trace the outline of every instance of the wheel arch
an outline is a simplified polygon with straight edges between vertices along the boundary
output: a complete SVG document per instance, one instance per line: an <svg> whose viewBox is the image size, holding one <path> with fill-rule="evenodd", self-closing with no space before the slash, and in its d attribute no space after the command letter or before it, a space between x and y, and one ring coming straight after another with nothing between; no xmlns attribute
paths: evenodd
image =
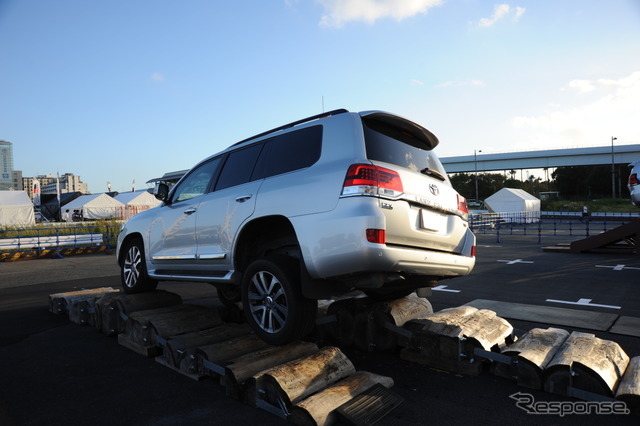
<svg viewBox="0 0 640 426"><path fill-rule="evenodd" d="M139 232L135 232L128 235L123 239L117 254L117 259L118 265L122 266L123 258L124 260L125 251L130 241L135 239L139 239L142 243L144 248L146 249L144 240L142 236Z"/></svg>
<svg viewBox="0 0 640 426"><path fill-rule="evenodd" d="M313 279L309 274L298 237L292 222L285 216L274 215L258 218L246 224L239 234L234 251L234 268L238 275L238 282L242 282L242 276L252 260L274 255L286 255L298 260L300 269L300 285L302 293L305 297L312 299L326 298L336 294L341 294L345 292L344 286L340 283L327 280Z"/></svg>
<svg viewBox="0 0 640 426"><path fill-rule="evenodd" d="M236 271L244 271L252 260L274 253L285 254L303 261L300 251L300 245L294 228L289 219L284 216L278 215L257 218L247 223L242 229L237 238L234 250L234 267Z"/></svg>

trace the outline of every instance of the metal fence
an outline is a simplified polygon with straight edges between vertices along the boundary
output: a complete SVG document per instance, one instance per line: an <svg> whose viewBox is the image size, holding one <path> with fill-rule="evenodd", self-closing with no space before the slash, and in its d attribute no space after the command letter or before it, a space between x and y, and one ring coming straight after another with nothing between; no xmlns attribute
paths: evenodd
<svg viewBox="0 0 640 426"><path fill-rule="evenodd" d="M537 243L541 243L545 240L558 240L553 237L570 237L585 238L609 230L640 217L640 213L594 213L587 215L575 212L548 212L478 213L470 213L469 218L470 229L478 235L495 235L497 243L506 237L514 235L528 235L537 239Z"/></svg>
<svg viewBox="0 0 640 426"><path fill-rule="evenodd" d="M477 234L495 235L497 243L506 237L513 235L528 235L537 238L538 243L553 237L585 237L609 230L640 216L640 213L594 213L588 216L573 212L526 212L504 213L480 213L474 212L469 215L470 229ZM105 246L107 250L114 249L121 226L121 221L108 222L56 223L42 224L38 227L19 229L0 229L0 254L23 251L39 251L68 248L84 248Z"/></svg>
<svg viewBox="0 0 640 426"><path fill-rule="evenodd" d="M98 222L84 222L80 224L51 223L45 224L36 227L20 229L21 228L0 229L0 254L25 251L38 251L77 248L105 247L109 250L115 248L117 237L120 231L121 223L115 222L102 223Z"/></svg>

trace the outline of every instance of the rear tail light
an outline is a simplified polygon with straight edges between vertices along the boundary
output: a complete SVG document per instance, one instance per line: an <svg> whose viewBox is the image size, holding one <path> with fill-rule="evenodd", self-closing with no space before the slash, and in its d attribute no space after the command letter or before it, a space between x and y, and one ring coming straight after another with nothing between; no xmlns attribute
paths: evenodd
<svg viewBox="0 0 640 426"><path fill-rule="evenodd" d="M474 246L476 245L472 246L471 251L471 256L469 257L476 257L476 246Z"/></svg>
<svg viewBox="0 0 640 426"><path fill-rule="evenodd" d="M637 173L634 173L629 176L629 185L636 185L640 183L639 179L638 181Z"/></svg>
<svg viewBox="0 0 640 426"><path fill-rule="evenodd" d="M403 189L402 182L398 173L392 170L370 164L354 164L349 167L343 186L342 195L357 195L380 196L395 198L403 193Z"/></svg>
<svg viewBox="0 0 640 426"><path fill-rule="evenodd" d="M458 194L457 195L457 207L460 212L467 214L469 213L468 208L468 206L466 198Z"/></svg>
<svg viewBox="0 0 640 426"><path fill-rule="evenodd" d="M384 244L386 243L386 234L385 230L381 229L366 229L366 235L367 241L371 243Z"/></svg>

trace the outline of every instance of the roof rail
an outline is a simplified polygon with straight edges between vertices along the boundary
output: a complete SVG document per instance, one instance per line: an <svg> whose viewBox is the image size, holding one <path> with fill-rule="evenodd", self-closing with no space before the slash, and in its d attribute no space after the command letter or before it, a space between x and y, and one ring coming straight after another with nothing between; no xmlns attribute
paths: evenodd
<svg viewBox="0 0 640 426"><path fill-rule="evenodd" d="M238 142L231 146L235 146L243 143L275 132L281 130L287 129L306 122L331 116L349 112L347 109L337 109L331 111L325 112L312 116L290 123L286 124L270 130L261 133L245 139Z"/></svg>

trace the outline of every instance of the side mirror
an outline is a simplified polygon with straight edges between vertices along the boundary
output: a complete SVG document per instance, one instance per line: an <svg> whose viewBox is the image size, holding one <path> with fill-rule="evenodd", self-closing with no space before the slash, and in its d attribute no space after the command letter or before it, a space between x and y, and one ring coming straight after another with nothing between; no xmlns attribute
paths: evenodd
<svg viewBox="0 0 640 426"><path fill-rule="evenodd" d="M169 188L167 184L163 183L157 183L154 188L153 193L154 196L159 200L165 202L168 198L169 192Z"/></svg>

